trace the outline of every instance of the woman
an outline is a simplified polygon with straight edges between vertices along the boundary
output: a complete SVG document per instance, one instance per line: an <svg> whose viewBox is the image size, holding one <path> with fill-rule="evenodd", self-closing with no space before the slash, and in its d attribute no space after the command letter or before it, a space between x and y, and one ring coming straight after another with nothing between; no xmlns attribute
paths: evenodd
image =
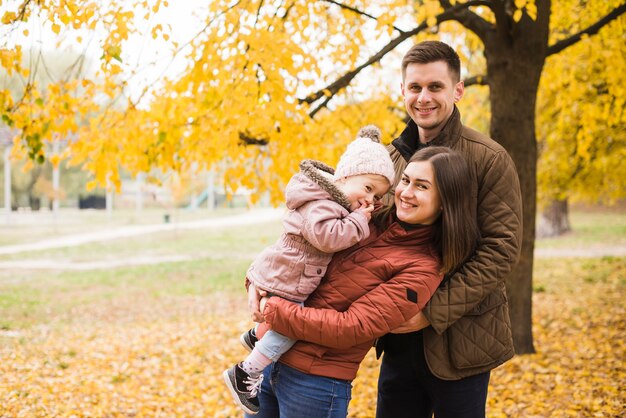
<svg viewBox="0 0 626 418"><path fill-rule="evenodd" d="M361 362L375 340L417 314L424 306L440 283L444 274L451 271L473 253L478 237L476 222L472 216L468 166L461 155L444 147L428 147L416 153L407 166L395 191L393 206L376 217L370 237L356 246L335 255L321 284L308 300L304 308L274 297L261 300L261 311L265 320L272 329L300 341L277 362L265 369L263 382L258 397L261 417L346 417L353 380Z"/></svg>

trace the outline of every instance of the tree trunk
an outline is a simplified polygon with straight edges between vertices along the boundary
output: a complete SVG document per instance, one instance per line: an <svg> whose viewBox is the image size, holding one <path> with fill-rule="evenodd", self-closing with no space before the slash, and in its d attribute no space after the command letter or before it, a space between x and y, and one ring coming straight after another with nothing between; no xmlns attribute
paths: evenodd
<svg viewBox="0 0 626 418"><path fill-rule="evenodd" d="M536 234L537 238L557 237L571 231L568 210L568 201L566 200L553 200L542 212L537 227Z"/></svg>
<svg viewBox="0 0 626 418"><path fill-rule="evenodd" d="M516 166L520 180L523 206L523 240L520 261L506 281L515 348L517 354L534 353L532 331L532 281L536 207L536 178L537 146L535 132L535 107L539 81L545 59L548 40L549 0L537 0L538 16L534 22L525 15L516 25L510 22L510 27L505 23L487 36L485 43L491 110L491 136L505 147L511 156Z"/></svg>
<svg viewBox="0 0 626 418"><path fill-rule="evenodd" d="M528 90L528 84L519 86L528 80L512 80L507 77L503 77L507 87L493 88L491 95L492 116L491 123L491 136L502 143L510 154L516 166L520 180L523 208L523 234L521 256L518 264L507 279L507 288L515 349L518 354L534 352L532 333L532 280L536 205L536 165L537 153L534 129L534 93ZM494 81L494 87L497 86L499 76Z"/></svg>

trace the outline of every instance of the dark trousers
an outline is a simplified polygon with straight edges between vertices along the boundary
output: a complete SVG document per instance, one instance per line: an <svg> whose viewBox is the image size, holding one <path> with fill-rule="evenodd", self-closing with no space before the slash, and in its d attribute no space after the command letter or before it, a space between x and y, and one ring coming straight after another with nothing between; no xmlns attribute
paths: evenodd
<svg viewBox="0 0 626 418"><path fill-rule="evenodd" d="M378 393L376 418L431 418L434 412L435 418L484 418L490 372L452 381L439 379L429 371L424 355L422 331L408 334L389 334L384 339L384 352L378 384Z"/></svg>

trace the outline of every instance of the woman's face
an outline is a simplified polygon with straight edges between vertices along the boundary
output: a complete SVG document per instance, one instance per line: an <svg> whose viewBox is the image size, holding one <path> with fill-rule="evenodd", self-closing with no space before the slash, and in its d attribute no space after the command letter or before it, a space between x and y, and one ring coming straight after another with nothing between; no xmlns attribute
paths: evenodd
<svg viewBox="0 0 626 418"><path fill-rule="evenodd" d="M395 190L395 197L396 213L399 220L411 224L421 224L428 225L434 223L441 213L441 201L438 189L435 180L434 171L431 163L427 161L411 162L405 169L401 179Z"/></svg>

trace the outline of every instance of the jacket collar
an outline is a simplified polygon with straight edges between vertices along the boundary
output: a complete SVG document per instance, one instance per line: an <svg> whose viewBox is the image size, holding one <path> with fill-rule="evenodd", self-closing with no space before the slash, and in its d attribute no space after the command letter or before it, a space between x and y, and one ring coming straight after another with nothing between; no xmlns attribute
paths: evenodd
<svg viewBox="0 0 626 418"><path fill-rule="evenodd" d="M425 225L408 230L404 228L396 221L391 224L383 234L383 242L390 241L402 245L414 246L433 242L435 229L434 225Z"/></svg>
<svg viewBox="0 0 626 418"><path fill-rule="evenodd" d="M403 158L407 161L412 157L415 152L427 146L443 146L450 147L457 141L460 136L463 125L462 125L459 111L455 104L453 112L441 131L438 136L426 144L422 144L419 140L419 132L416 123L411 119L404 130L399 137L392 141L392 145L396 148Z"/></svg>
<svg viewBox="0 0 626 418"><path fill-rule="evenodd" d="M332 180L335 170L331 167L319 161L313 160L303 160L300 164L301 173L316 183L319 187L327 192L333 200L345 208L349 212L351 212L350 203L346 195L336 186Z"/></svg>
<svg viewBox="0 0 626 418"><path fill-rule="evenodd" d="M413 225L409 228L398 220L395 215L392 215L389 220L386 228L382 228L381 234L384 235L383 240L390 239L396 242L406 242L411 245L419 243L432 241L434 238L436 224L428 225Z"/></svg>

